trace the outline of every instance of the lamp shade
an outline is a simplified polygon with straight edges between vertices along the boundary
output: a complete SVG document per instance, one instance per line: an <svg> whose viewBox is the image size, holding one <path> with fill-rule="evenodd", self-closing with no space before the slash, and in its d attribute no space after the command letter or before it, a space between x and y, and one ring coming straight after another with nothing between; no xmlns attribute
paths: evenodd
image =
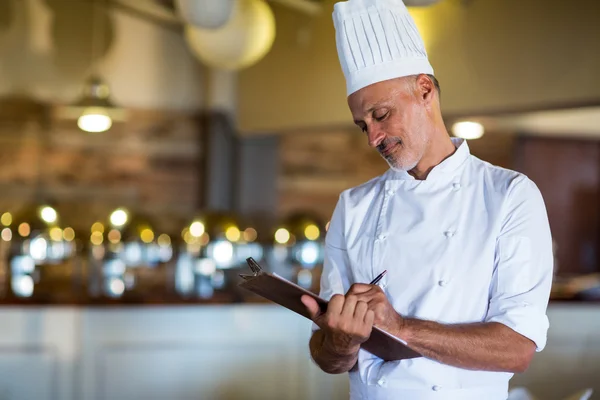
<svg viewBox="0 0 600 400"><path fill-rule="evenodd" d="M234 6L235 0L176 0L175 4L179 16L187 23L203 29L216 29L221 27L227 22L231 15Z"/></svg>
<svg viewBox="0 0 600 400"><path fill-rule="evenodd" d="M185 38L194 55L201 61L209 67L232 70L245 68L257 62L271 49L275 36L275 19L272 11L267 3L263 0L237 0L234 5L231 17L226 24L217 29L207 29L188 24L185 28Z"/></svg>
<svg viewBox="0 0 600 400"><path fill-rule="evenodd" d="M64 106L59 106L56 111L58 119L77 119L77 123L80 129L87 132L103 132L111 128L113 121L125 121L125 110L114 105L110 98L110 89L107 83L102 79L93 75L85 81L82 95L72 105Z"/></svg>

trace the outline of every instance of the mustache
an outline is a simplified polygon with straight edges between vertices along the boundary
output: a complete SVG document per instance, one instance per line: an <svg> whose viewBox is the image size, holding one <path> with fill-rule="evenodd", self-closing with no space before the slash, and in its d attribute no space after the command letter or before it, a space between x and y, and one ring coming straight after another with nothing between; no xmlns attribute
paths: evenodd
<svg viewBox="0 0 600 400"><path fill-rule="evenodd" d="M380 144L377 147L377 149L381 154L385 149L397 144L401 144L402 142L403 141L399 138L395 137L386 137L386 138L382 140Z"/></svg>

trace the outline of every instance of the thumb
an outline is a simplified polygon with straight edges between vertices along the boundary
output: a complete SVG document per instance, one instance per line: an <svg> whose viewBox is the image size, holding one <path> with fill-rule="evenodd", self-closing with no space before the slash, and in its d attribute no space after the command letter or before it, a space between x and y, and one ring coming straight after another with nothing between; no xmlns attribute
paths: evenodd
<svg viewBox="0 0 600 400"><path fill-rule="evenodd" d="M303 295L301 298L301 301L305 306L308 312L309 316L310 319L314 321L314 320L320 313L320 309L318 304L315 299L307 295Z"/></svg>

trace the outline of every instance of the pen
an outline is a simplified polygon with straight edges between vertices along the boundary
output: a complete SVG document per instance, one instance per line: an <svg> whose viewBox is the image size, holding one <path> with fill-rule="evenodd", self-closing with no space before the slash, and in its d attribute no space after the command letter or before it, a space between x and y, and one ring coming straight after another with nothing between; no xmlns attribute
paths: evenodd
<svg viewBox="0 0 600 400"><path fill-rule="evenodd" d="M377 276L374 280L369 283L372 285L376 285L383 277L387 272L387 270L385 270Z"/></svg>

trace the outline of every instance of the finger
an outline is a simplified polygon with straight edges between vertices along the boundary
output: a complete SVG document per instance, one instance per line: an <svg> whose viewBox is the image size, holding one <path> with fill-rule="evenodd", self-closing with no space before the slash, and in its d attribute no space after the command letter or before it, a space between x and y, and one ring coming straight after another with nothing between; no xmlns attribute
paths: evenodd
<svg viewBox="0 0 600 400"><path fill-rule="evenodd" d="M379 292L375 290L371 290L358 294L354 295L356 296L358 301L361 301L366 303L370 305L373 301L379 301L380 292Z"/></svg>
<svg viewBox="0 0 600 400"><path fill-rule="evenodd" d="M347 295L345 299L344 306L342 311L342 315L351 318L353 318L354 313L357 302L356 296L351 295Z"/></svg>
<svg viewBox="0 0 600 400"><path fill-rule="evenodd" d="M329 302L327 309L327 313L333 315L333 314L337 315L341 314L345 302L345 298L343 295L337 294L333 296L332 296Z"/></svg>
<svg viewBox="0 0 600 400"><path fill-rule="evenodd" d="M359 321L363 321L368 310L368 304L362 301L357 301L354 312L354 318Z"/></svg>
<svg viewBox="0 0 600 400"><path fill-rule="evenodd" d="M314 321L320 314L320 309L318 304L316 300L311 297L307 295L303 295L301 298L301 302L303 303L307 310L309 315L309 318Z"/></svg>
<svg viewBox="0 0 600 400"><path fill-rule="evenodd" d="M365 320L365 324L371 327L373 326L374 318L374 311L370 310L368 310L365 315L364 322Z"/></svg>
<svg viewBox="0 0 600 400"><path fill-rule="evenodd" d="M372 287L373 285L364 284L358 283L356 283L352 285L346 295L351 294L358 294L363 293L369 291Z"/></svg>

